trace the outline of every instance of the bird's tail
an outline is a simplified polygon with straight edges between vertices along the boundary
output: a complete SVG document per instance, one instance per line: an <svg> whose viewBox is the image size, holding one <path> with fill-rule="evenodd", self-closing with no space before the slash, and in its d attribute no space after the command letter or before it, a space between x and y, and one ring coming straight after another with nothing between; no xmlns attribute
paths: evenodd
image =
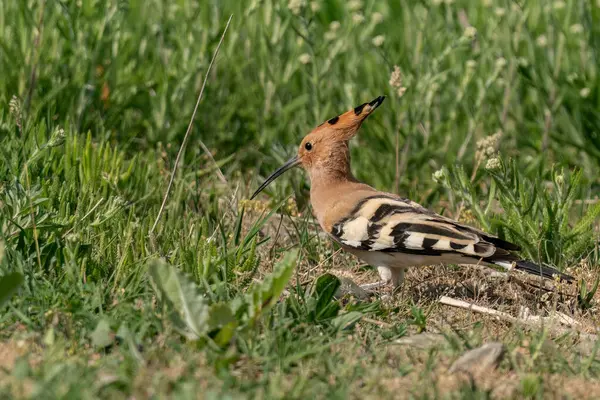
<svg viewBox="0 0 600 400"><path fill-rule="evenodd" d="M560 280L568 282L573 282L574 278L567 274L563 273L552 267L545 265L539 265L531 261L515 259L513 260L495 259L485 260L508 270L513 268L534 275L543 277L549 279L554 279L555 276L558 276Z"/></svg>

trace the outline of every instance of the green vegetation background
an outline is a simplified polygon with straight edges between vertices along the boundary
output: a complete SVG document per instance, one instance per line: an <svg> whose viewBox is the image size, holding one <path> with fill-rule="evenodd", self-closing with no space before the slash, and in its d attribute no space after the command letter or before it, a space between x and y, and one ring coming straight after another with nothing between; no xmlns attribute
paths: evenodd
<svg viewBox="0 0 600 400"><path fill-rule="evenodd" d="M561 268L574 268L582 261L598 266L597 226L600 161L600 3L596 1L326 1L228 0L32 1L4 0L0 5L0 276L18 271L25 279L17 295L0 309L0 336L12 347L20 339L27 350L0 380L3 393L19 397L47 393L57 397L174 394L194 396L203 391L268 397L345 396L376 390L386 393L375 371L385 365L376 347L400 335L423 314L410 308L390 310L378 303L331 306L318 301L321 291L306 293L297 285L290 299L264 311L264 320L236 310L237 335L215 346L182 340L158 307L147 271L148 261L161 256L187 274L215 304L239 301L252 283L272 271L273 262L292 247L299 247L303 265L326 265L334 249L315 235L307 203L308 183L303 173L291 173L271 185L269 210L285 201L290 192L303 217L294 219L290 242L277 245L256 234L266 219L242 214L238 201L247 197L263 177L291 155L304 134L323 121L381 94L388 98L352 143L353 170L358 177L381 189L396 191L438 211L467 207L473 214L471 222L524 244L525 255ZM230 13L234 16L206 88L173 190L153 238L149 234L207 68ZM353 312L387 318L392 328L368 330L362 341L352 337L351 323L338 317ZM575 376L598 376L597 363L575 366L556 361L556 370ZM524 370L523 392L543 393L543 383L530 375L545 372L532 364ZM414 367L410 360L397 360L383 374L402 376ZM457 352L482 340L477 330L452 349ZM208 147L228 182L222 183L199 141ZM106 351L118 330L122 346ZM435 385L414 388L416 397L434 389ZM301 285L296 273L290 283ZM224 332L225 322L215 323Z"/></svg>

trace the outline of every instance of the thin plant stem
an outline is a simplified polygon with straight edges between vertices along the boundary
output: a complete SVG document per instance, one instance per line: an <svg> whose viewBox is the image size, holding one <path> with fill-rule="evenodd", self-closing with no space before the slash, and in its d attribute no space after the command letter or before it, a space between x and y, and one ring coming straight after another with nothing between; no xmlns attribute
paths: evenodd
<svg viewBox="0 0 600 400"><path fill-rule="evenodd" d="M30 208L30 214L32 219L33 233L34 240L36 251L37 260L39 269L41 272L42 266L41 261L41 257L39 245L37 228L35 219L35 215L33 207L33 203L31 197L31 186L29 173L28 168L28 162L24 162L26 181L28 193L28 200Z"/></svg>
<svg viewBox="0 0 600 400"><path fill-rule="evenodd" d="M150 231L151 235L153 233L158 223L166 205L170 191L172 187L179 163L190 135L194 119L205 89L210 72L218 54L226 33L228 29L233 16L234 15L230 15L219 42L206 72L204 80L199 94L186 132L175 161L167 189L164 195L162 203L158 214ZM214 159L204 144L201 142L204 151L206 151L209 157L214 163ZM217 171L220 171L217 165Z"/></svg>

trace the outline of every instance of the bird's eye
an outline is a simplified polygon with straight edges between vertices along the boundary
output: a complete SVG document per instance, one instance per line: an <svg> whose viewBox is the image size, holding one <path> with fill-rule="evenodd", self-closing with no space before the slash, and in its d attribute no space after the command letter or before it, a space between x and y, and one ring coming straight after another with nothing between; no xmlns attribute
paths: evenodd
<svg viewBox="0 0 600 400"><path fill-rule="evenodd" d="M312 144L309 142L307 142L304 147L306 147L304 148L308 151L311 151L312 149Z"/></svg>

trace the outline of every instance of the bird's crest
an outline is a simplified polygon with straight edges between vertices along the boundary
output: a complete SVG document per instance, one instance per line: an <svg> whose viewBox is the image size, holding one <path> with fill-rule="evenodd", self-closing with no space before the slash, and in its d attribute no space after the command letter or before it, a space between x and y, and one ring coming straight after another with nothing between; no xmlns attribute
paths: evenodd
<svg viewBox="0 0 600 400"><path fill-rule="evenodd" d="M360 127L362 123L377 107L383 103L385 96L380 96L369 102L364 103L342 114L329 119L314 129L309 135L318 135L327 136L331 139L338 140L348 140L354 136Z"/></svg>

